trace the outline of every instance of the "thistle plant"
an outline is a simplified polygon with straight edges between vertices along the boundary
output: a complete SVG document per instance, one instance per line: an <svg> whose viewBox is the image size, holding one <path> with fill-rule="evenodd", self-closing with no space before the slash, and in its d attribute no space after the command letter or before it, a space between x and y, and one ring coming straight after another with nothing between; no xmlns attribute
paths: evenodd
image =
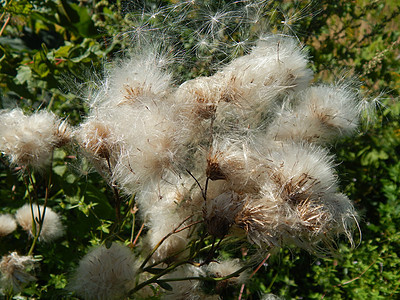
<svg viewBox="0 0 400 300"><path fill-rule="evenodd" d="M65 146L92 167L103 178L113 195L109 200L114 215L108 235L99 241L80 261L67 289L84 299L109 299L159 297L167 299L218 299L224 290L234 285L243 285L249 278L250 270L281 248L296 246L316 255L329 255L334 252L339 236L343 235L353 244L352 232L357 226L357 214L350 199L339 190L339 175L335 170L336 159L329 147L340 138L354 134L357 130L365 103L357 86L342 80L338 83L315 83L307 52L297 39L282 32L278 34L257 33L250 43L234 41L236 46L225 60L221 60L201 76L188 80L178 77L172 66L179 57L170 57L170 47L155 43L153 34L135 38L139 45L106 69L104 78L91 89L86 100L90 111L80 125L72 127L51 113L41 110L29 115L17 109L2 112L0 116L0 149L25 180L29 203L17 210L15 219L33 240L26 257L12 267L7 266L18 255L14 253L2 259L0 268L7 285L3 290L10 295L35 277L22 270L28 265L33 269L35 244L57 239L65 233L60 216L51 209L48 197L52 186L51 179L53 152ZM262 3L244 1L239 10L229 11L230 7L207 16L194 35L199 41L190 51L201 58L205 48L220 50L228 45L215 47L231 29L253 31L258 14L265 8ZM191 0L153 13L154 19L191 12ZM251 251L245 260L224 258L224 253L244 244ZM6 215L0 218L0 235L6 235L17 227L13 217ZM38 198L35 175L46 178L44 200ZM123 232L127 225L133 227L130 239ZM186 20L175 18L174 31ZM211 294L205 287L208 283L215 284ZM143 224L139 231L135 224Z"/></svg>

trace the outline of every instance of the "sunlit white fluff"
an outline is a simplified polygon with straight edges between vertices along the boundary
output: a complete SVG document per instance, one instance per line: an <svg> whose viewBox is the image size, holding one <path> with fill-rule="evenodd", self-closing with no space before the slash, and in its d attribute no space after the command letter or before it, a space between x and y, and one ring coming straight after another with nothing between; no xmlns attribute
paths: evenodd
<svg viewBox="0 0 400 300"><path fill-rule="evenodd" d="M230 188L239 193L247 192L252 193L259 191L265 179L266 173L264 158L256 151L250 148L250 145L245 140L237 141L222 137L220 138L215 138L207 157L207 163L206 176L212 180L225 180L230 187Z"/></svg>
<svg viewBox="0 0 400 300"><path fill-rule="evenodd" d="M259 195L250 196L245 199L245 203L236 218L236 224L247 232L250 240L260 246L265 243L270 246L281 246L292 243L311 251L315 251L318 242L324 241L326 236L333 237L328 233L335 227L342 228L337 233L345 233L349 231L339 224L349 224L353 221L352 206L349 202L343 204L344 209L328 200L337 192L337 179L334 172L331 159L323 149L304 145L290 144L285 144L271 151L268 156L269 179L265 181L262 191ZM339 215L347 221L337 222L334 218Z"/></svg>
<svg viewBox="0 0 400 300"><path fill-rule="evenodd" d="M32 226L33 220L35 220L36 226L36 230L39 230L39 226L38 219L44 217L42 228L39 237L39 241L49 242L54 240L60 237L64 234L64 228L61 222L60 216L51 209L52 208L46 207L44 210L44 207L40 205L39 207L35 204L30 205L26 204L18 209L15 215L15 217L19 225L32 236L34 235Z"/></svg>
<svg viewBox="0 0 400 300"><path fill-rule="evenodd" d="M195 146L209 142L211 133L210 130L210 122L215 118L221 92L221 81L215 78L215 76L209 77L199 77L195 79L187 81L177 88L175 92L170 96L171 102L175 103L177 107L175 119L179 127L185 130L188 143L189 142Z"/></svg>
<svg viewBox="0 0 400 300"><path fill-rule="evenodd" d="M193 233L194 228L189 228L172 234L173 230L178 230L201 218L201 205L195 205L191 198L190 191L194 185L192 178L184 177L180 177L170 173L168 176L156 184L147 184L137 197L137 202L139 206L139 211L146 223L149 230L145 238L145 242L149 248L153 249L160 241L169 235L153 255L152 260L157 261L180 254L186 247ZM191 217L186 222L182 223L187 217Z"/></svg>
<svg viewBox="0 0 400 300"><path fill-rule="evenodd" d="M299 105L298 110L309 117L317 118L322 124L336 131L338 135L349 135L355 131L359 124L360 111L358 105L358 96L351 87L343 85L320 85L310 87L305 93L304 98Z"/></svg>
<svg viewBox="0 0 400 300"><path fill-rule="evenodd" d="M220 132L228 132L232 128L242 129L248 126L255 128L264 120L275 103L293 91L298 92L306 88L312 77L312 72L307 67L308 60L306 54L298 46L295 41L287 37L267 36L259 41L250 54L236 59L211 77L200 77L186 82L178 88L174 96L182 106L183 115L187 115L186 119L189 123L197 120L193 128L194 131L204 131L199 121L213 119L216 127Z"/></svg>
<svg viewBox="0 0 400 300"><path fill-rule="evenodd" d="M137 108L121 108L121 116L115 123L116 130L123 141L123 148L115 164L113 179L129 192L133 192L149 181L157 181L161 179L166 172L173 171L181 171L184 162L188 155L188 150L186 146L185 136L184 130L173 120L174 114L174 107L166 103L159 103L154 101Z"/></svg>
<svg viewBox="0 0 400 300"><path fill-rule="evenodd" d="M201 291L201 281L195 279L191 280L186 280L180 281L168 282L174 290L168 291L163 295L162 299L169 300L191 300L214 299L219 299L208 295ZM163 277L161 277L162 279L173 278L202 277L206 275L203 268L197 267L190 265L184 265L176 269L177 270Z"/></svg>
<svg viewBox="0 0 400 300"><path fill-rule="evenodd" d="M123 59L112 68L107 75L107 82L109 89L107 92L107 97L102 106L135 105L135 102L147 102L154 98L163 98L170 88L172 81L172 77L165 69L165 60L162 56L151 49L147 49L138 54L132 54L131 57Z"/></svg>
<svg viewBox="0 0 400 300"><path fill-rule="evenodd" d="M104 245L94 247L80 260L79 265L73 278L68 288L84 299L102 299L106 300L113 299L121 299L127 296L129 292L135 285L135 278L139 265L137 260L131 250L126 246L116 243L112 243L111 247L107 249Z"/></svg>
<svg viewBox="0 0 400 300"><path fill-rule="evenodd" d="M0 217L0 237L3 236L5 236L11 233L16 229L17 225L17 224L13 216L9 214L1 214Z"/></svg>
<svg viewBox="0 0 400 300"><path fill-rule="evenodd" d="M325 149L299 144L283 144L280 148L270 151L267 157L270 170L270 178L277 184L278 188L277 193L284 195L291 201L296 201L296 195L307 198L308 197L316 198L321 196L322 194L337 190L337 177L334 171L333 166L332 158Z"/></svg>
<svg viewBox="0 0 400 300"><path fill-rule="evenodd" d="M16 109L9 111L0 111L0 150L9 157L11 163L20 166L31 166L38 169L42 169L47 166L51 159L54 147L64 145L69 139L69 132L60 120L52 113L45 111L39 111L29 116L24 114L21 109Z"/></svg>
<svg viewBox="0 0 400 300"><path fill-rule="evenodd" d="M324 206L329 213L329 222L325 231L328 233L328 237L333 237L340 234L345 234L347 238L353 246L353 238L352 233L356 224L358 227L358 215L351 201L345 194L341 193L336 193L328 195L322 199Z"/></svg>
<svg viewBox="0 0 400 300"><path fill-rule="evenodd" d="M225 277L234 273L244 267L243 263L238 259L227 259L229 260L224 260L212 262L205 266L207 275L218 278L219 277ZM248 279L249 275L248 273L244 271L234 277L224 280L229 284L237 285L242 284Z"/></svg>
<svg viewBox="0 0 400 300"><path fill-rule="evenodd" d="M299 99L298 104L293 108L285 108L278 114L276 119L271 125L269 129L269 133L271 137L277 140L289 140L313 142L323 143L341 136L348 136L355 132L358 126L361 111L357 99L358 95L348 86L340 85L336 86L332 85L319 85L308 88Z"/></svg>
<svg viewBox="0 0 400 300"><path fill-rule="evenodd" d="M84 121L76 131L76 138L83 149L92 155L97 158L105 158L109 159L115 156L119 150L118 137L115 133L115 125L108 120L104 120L104 118L91 117Z"/></svg>
<svg viewBox="0 0 400 300"><path fill-rule="evenodd" d="M292 91L298 92L306 88L312 78L312 72L307 66L308 60L306 54L302 51L294 40L286 37L276 36L266 36L259 41L250 54L239 58L233 61L221 71L224 81L224 90L221 94L226 96L220 99L225 103L224 108L221 107L221 112L238 114L233 111L240 107L240 116L246 118L245 122L255 127L258 122L263 121L265 117L272 105L283 98Z"/></svg>

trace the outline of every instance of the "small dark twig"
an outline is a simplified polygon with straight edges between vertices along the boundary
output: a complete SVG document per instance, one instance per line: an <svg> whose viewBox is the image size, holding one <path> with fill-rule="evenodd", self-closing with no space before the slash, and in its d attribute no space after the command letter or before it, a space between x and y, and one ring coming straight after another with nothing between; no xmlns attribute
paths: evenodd
<svg viewBox="0 0 400 300"><path fill-rule="evenodd" d="M150 259L157 250L161 245L164 241L172 235L176 233L191 227L192 226L198 223L199 222L195 222L180 229L179 228L188 220L194 216L192 215L190 215L182 221L179 225L175 227L175 229L162 238L152 250L148 256L146 258L141 265L139 269L142 270L143 270L145 266Z"/></svg>
<svg viewBox="0 0 400 300"><path fill-rule="evenodd" d="M205 201L206 201L206 195L205 190L204 190L199 182L191 172L187 169L186 170L188 173L195 181L199 187L202 193L202 195ZM206 183L207 185L207 180Z"/></svg>

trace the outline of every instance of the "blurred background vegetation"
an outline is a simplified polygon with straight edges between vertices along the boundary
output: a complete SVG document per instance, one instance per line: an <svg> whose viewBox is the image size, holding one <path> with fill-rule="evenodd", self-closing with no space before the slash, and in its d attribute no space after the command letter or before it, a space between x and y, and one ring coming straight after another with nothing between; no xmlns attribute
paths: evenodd
<svg viewBox="0 0 400 300"><path fill-rule="evenodd" d="M400 105L396 100L400 90L400 0L309 1L192 1L52 0L2 0L0 41L0 109L22 107L26 112L46 108L67 119L74 125L79 124L88 109L85 101L108 65L142 43L155 43L168 54L177 84L200 75L209 75L223 63L248 52L261 33L280 33L296 37L308 50L317 81L353 81L376 105L376 111L366 115L366 122L356 137L338 142L331 150L337 154L338 172L343 190L354 202L360 216L360 233L355 231L357 244L354 250L344 241L338 245L339 251L336 257L318 258L297 249L284 249L268 259L246 286L242 299L259 299L263 293L272 293L287 299L400 299L400 159ZM56 151L53 166L54 177L49 206L62 214L67 233L61 240L51 244L39 245L36 252L41 254L41 266L36 275L38 280L23 291L17 299L49 299L72 298L64 288L72 271L89 246L107 238L113 214L108 199L111 195L101 178L80 165L73 149ZM0 213L13 213L26 202L26 189L16 170L10 169L6 159L0 156ZM24 232L20 230L0 240L0 256L12 251L26 252L30 245ZM223 295L225 299L237 298L240 291L236 288ZM131 228L127 226L125 234L129 237ZM39 186L42 179L39 175L35 179ZM245 256L246 250L238 255ZM245 15L247 20L239 20Z"/></svg>

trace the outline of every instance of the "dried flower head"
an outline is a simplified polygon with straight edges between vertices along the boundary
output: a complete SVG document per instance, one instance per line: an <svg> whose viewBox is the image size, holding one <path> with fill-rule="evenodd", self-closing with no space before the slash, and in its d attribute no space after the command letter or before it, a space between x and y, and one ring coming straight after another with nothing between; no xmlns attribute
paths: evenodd
<svg viewBox="0 0 400 300"><path fill-rule="evenodd" d="M250 240L259 245L265 244L279 247L286 244L295 244L305 249L313 252L320 250L318 244L322 242L329 247L337 234L346 234L351 242L350 229L356 220L354 209L347 197L337 193L337 178L333 171L331 158L324 149L302 145L292 144L284 144L269 153L268 158L269 177L259 195L247 196L245 203L236 217L235 223L246 231Z"/></svg>
<svg viewBox="0 0 400 300"><path fill-rule="evenodd" d="M323 85L313 86L304 91L299 100L293 107L284 107L277 115L276 119L269 127L269 134L273 139L282 141L289 140L301 142L318 143L322 144L343 136L348 136L354 133L358 127L361 111L358 101L358 95L348 86L343 85Z"/></svg>
<svg viewBox="0 0 400 300"><path fill-rule="evenodd" d="M56 213L49 207L37 206L36 204L30 205L31 204L26 204L19 209L18 209L15 215L17 221L20 226L31 235L33 236L33 227L32 229L33 220L35 220L36 230L39 230L39 220L43 220L42 226L39 237L39 241L49 242L54 240L60 237L64 234L64 228L61 222L60 216Z"/></svg>
<svg viewBox="0 0 400 300"><path fill-rule="evenodd" d="M110 156L115 147L116 142L111 130L111 125L96 119L88 119L85 123L81 124L81 126L76 135L80 143L85 150L95 156L102 158L110 158Z"/></svg>
<svg viewBox="0 0 400 300"><path fill-rule="evenodd" d="M308 198L317 199L327 193L337 190L337 178L333 168L332 158L325 149L298 144L284 144L275 150L271 151L268 157L268 164L270 169L269 176L275 185L268 186L268 190L272 188L272 193L281 198L286 202L295 204Z"/></svg>
<svg viewBox="0 0 400 300"><path fill-rule="evenodd" d="M5 236L11 233L16 229L17 225L17 224L13 216L9 214L4 214L0 215L0 237Z"/></svg>
<svg viewBox="0 0 400 300"><path fill-rule="evenodd" d="M107 98L105 105L109 107L124 105L130 105L134 106L151 101L155 98L161 98L165 97L170 88L172 81L172 76L166 70L166 60L163 54L157 53L155 49L148 48L144 47L139 53L131 55L131 57L121 61L114 66L108 75L109 85L109 89L107 93L112 96Z"/></svg>
<svg viewBox="0 0 400 300"><path fill-rule="evenodd" d="M240 270L244 266L239 259L230 259L226 260L223 260L215 262L212 262L206 266L206 274L210 276L219 278L221 277L225 277L234 273ZM238 276L232 277L225 280L219 283L218 282L219 288L223 288L226 285L237 285L242 284L248 279L249 275L247 272L241 272Z"/></svg>
<svg viewBox="0 0 400 300"><path fill-rule="evenodd" d="M31 281L37 280L33 275L28 273L34 268L37 261L31 256L19 256L16 252L12 252L12 253L8 255L3 257L0 262L1 284L2 290L7 291L19 292L23 287Z"/></svg>
<svg viewBox="0 0 400 300"><path fill-rule="evenodd" d="M139 209L143 216L149 229L145 238L145 242L151 249L157 246L159 242L168 236L158 248L151 259L157 261L167 258L172 259L178 255L182 255L182 253L193 236L193 228L188 228L184 230L179 230L189 225L198 218L194 217L196 208L199 212L200 209L194 207L190 197L190 189L193 184L192 180L186 177L181 178L172 174L168 177L154 185L146 185L137 198ZM187 222L183 222L186 218Z"/></svg>
<svg viewBox="0 0 400 300"><path fill-rule="evenodd" d="M220 78L224 78L224 86L222 89L224 95L232 95L228 99L235 101L221 102L223 105L219 111L225 115L236 115L239 121L244 118L242 125L247 124L257 127L264 120L265 114L275 103L290 93L302 91L308 85L312 78L312 72L307 66L308 60L306 55L297 44L295 40L290 38L274 35L262 37L251 53L234 60L217 74L215 79Z"/></svg>
<svg viewBox="0 0 400 300"><path fill-rule="evenodd" d="M73 136L73 132L70 126L66 120L62 120L64 121L59 121L59 123L57 128L55 134L57 138L57 142L55 146L57 147L61 147L70 143L71 143Z"/></svg>
<svg viewBox="0 0 400 300"><path fill-rule="evenodd" d="M52 152L54 148L67 142L68 136L66 126L51 113L46 111L39 111L29 116L23 114L22 110L18 109L8 111L2 111L0 114L0 150L10 158L11 163L20 166L31 166L40 169L44 168L49 163L52 156Z"/></svg>
<svg viewBox="0 0 400 300"><path fill-rule="evenodd" d="M207 230L209 234L218 238L222 238L228 233L230 228L234 222L237 214L243 205L242 198L240 195L232 191L230 191L222 194L217 197L207 201L204 210L204 219Z"/></svg>
<svg viewBox="0 0 400 300"><path fill-rule="evenodd" d="M255 193L259 191L265 179L265 159L251 150L249 146L243 141L235 141L222 137L219 139L214 139L213 144L208 154L206 172L207 177L212 180L225 180L232 190L238 193Z"/></svg>
<svg viewBox="0 0 400 300"><path fill-rule="evenodd" d="M113 299L121 299L127 296L130 290L134 287L137 270L139 266L138 262L130 249L123 245L116 243L112 243L111 247L107 249L104 245L95 247L86 254L81 260L74 276L70 284L69 289L85 299L102 299L106 300Z"/></svg>

